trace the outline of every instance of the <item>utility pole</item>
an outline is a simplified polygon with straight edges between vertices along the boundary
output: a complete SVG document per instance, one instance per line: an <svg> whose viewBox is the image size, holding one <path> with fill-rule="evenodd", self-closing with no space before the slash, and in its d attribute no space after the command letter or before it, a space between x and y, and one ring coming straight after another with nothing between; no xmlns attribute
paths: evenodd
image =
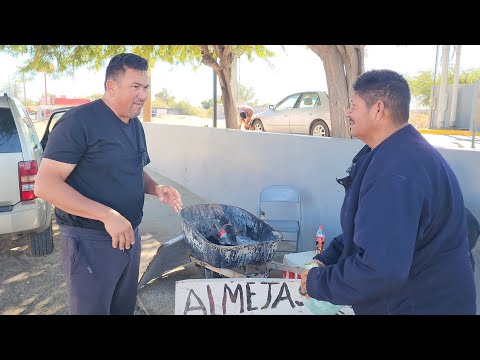
<svg viewBox="0 0 480 360"><path fill-rule="evenodd" d="M47 91L47 74L45 70L44 75L44 80L45 102L45 110L44 115L45 113L45 120L46 118L46 112L48 100ZM42 118L41 116L41 120L44 120L43 115L41 110Z"/></svg>
<svg viewBox="0 0 480 360"><path fill-rule="evenodd" d="M476 118L477 100L479 92L480 86L480 81L476 81L474 84L473 89L472 103L470 117L470 128L472 132L472 135L471 148L475 148L475 140L477 127Z"/></svg>
<svg viewBox="0 0 480 360"><path fill-rule="evenodd" d="M217 126L217 76L214 69L212 69L213 71L213 127L216 128Z"/></svg>
<svg viewBox="0 0 480 360"><path fill-rule="evenodd" d="M437 102L435 94L436 84L436 79L438 63L439 47L439 45L436 45L436 53L434 70L433 79L433 83L431 100L430 117L430 129L434 129L436 127L435 125L434 112L436 108L436 104Z"/></svg>
<svg viewBox="0 0 480 360"><path fill-rule="evenodd" d="M451 111L450 116L450 127L455 129L456 119L457 99L458 95L459 77L460 60L461 50L461 45L457 45L455 48L456 54L456 58L454 74L454 79L452 91Z"/></svg>
<svg viewBox="0 0 480 360"><path fill-rule="evenodd" d="M450 45L442 45L442 71L440 87L439 95L439 99L437 113L437 128L444 129L444 122L447 100L447 93L448 71L449 55L449 51Z"/></svg>

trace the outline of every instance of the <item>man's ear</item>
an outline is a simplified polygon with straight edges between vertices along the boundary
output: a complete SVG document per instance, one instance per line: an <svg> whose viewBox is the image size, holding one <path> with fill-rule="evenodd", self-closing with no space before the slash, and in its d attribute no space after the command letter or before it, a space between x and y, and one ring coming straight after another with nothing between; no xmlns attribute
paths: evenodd
<svg viewBox="0 0 480 360"><path fill-rule="evenodd" d="M116 82L112 79L108 79L106 82L106 90L110 96L113 96L115 92L116 88Z"/></svg>
<svg viewBox="0 0 480 360"><path fill-rule="evenodd" d="M380 116L384 116L383 115L385 111L385 106L383 101L377 101L374 105L376 114Z"/></svg>

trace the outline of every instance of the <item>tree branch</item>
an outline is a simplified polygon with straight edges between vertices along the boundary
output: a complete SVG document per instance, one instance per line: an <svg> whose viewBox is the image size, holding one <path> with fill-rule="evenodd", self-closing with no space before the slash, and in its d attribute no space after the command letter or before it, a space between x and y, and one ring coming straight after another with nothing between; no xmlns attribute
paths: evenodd
<svg viewBox="0 0 480 360"><path fill-rule="evenodd" d="M202 60L201 58L202 63L212 68L218 73L221 69L221 68L217 62L213 57L213 54L209 52L208 45L201 45L202 49L202 54L201 52Z"/></svg>
<svg viewBox="0 0 480 360"><path fill-rule="evenodd" d="M230 61L229 56L231 54L230 47L229 45L214 45L214 50L216 54L219 59L219 64L221 69L225 69L229 67L232 62Z"/></svg>

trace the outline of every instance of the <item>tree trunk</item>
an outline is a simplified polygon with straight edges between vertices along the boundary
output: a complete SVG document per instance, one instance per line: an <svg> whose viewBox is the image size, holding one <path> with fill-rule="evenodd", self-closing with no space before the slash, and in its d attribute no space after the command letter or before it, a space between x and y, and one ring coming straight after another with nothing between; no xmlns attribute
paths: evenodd
<svg viewBox="0 0 480 360"><path fill-rule="evenodd" d="M238 121L238 117L236 113L236 106L235 99L232 92L231 79L231 73L230 69L221 69L217 74L222 92L221 96L224 109L226 124L226 128L235 129L239 129Z"/></svg>
<svg viewBox="0 0 480 360"><path fill-rule="evenodd" d="M210 46L206 45L202 45L202 62L209 67L213 68L219 80L220 86L223 94L221 95L224 109L226 124L226 128L235 129L239 129L240 125L238 119L236 108L235 98L233 95L231 78L232 80L232 64L235 56L231 51L231 47L228 45L216 45Z"/></svg>
<svg viewBox="0 0 480 360"><path fill-rule="evenodd" d="M331 117L332 131L332 137L351 138L348 119L345 114L346 111L349 106L349 100L353 92L353 84L357 77L364 72L364 45L308 45L311 50L320 57L323 63L326 75Z"/></svg>
<svg viewBox="0 0 480 360"><path fill-rule="evenodd" d="M237 83L238 75L237 69L238 67L238 62L239 56L235 55L232 63L231 70L231 79L232 95L234 98L238 106L238 81Z"/></svg>

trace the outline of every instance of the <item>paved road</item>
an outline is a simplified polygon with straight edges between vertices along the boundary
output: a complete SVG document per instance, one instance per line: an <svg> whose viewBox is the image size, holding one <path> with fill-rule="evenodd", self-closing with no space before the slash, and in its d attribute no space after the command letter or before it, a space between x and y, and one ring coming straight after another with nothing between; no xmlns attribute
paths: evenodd
<svg viewBox="0 0 480 360"><path fill-rule="evenodd" d="M472 137L468 136L460 135L450 135L428 134L422 134L432 145L445 148L468 149L472 149ZM479 151L480 149L480 136L476 136L474 143L474 150Z"/></svg>

